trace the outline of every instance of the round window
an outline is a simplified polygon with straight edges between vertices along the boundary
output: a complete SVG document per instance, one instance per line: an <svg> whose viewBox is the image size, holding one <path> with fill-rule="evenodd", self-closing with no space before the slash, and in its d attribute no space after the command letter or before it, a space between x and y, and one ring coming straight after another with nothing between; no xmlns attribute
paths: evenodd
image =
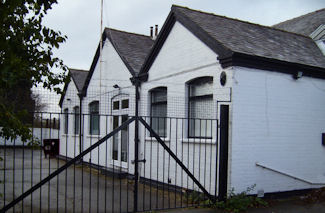
<svg viewBox="0 0 325 213"><path fill-rule="evenodd" d="M226 83L227 77L225 72L223 71L220 75L220 82L223 87Z"/></svg>

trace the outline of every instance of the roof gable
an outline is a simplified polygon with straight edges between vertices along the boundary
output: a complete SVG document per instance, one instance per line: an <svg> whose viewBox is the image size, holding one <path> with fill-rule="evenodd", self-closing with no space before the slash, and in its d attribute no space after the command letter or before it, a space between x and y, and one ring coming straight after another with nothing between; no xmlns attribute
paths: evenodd
<svg viewBox="0 0 325 213"><path fill-rule="evenodd" d="M85 82L87 76L89 72L84 70L82 70L70 69L70 71L72 79L74 82L79 93L82 89Z"/></svg>
<svg viewBox="0 0 325 213"><path fill-rule="evenodd" d="M273 25L273 27L291 32L292 32L308 36L316 30L320 25L325 24L325 8L320 10L319 10L300 16L280 23L275 25Z"/></svg>
<svg viewBox="0 0 325 213"><path fill-rule="evenodd" d="M170 31L175 21L178 21L216 53L220 62L223 67L234 66L242 66L276 70L287 64L289 68L292 72L298 69L306 69L311 67L322 71L325 79L325 59L313 40L308 37L275 29L270 27L263 26L242 21L225 17L193 10L178 6L172 6L171 11L144 65L141 70L142 76L148 71ZM278 65L274 66L275 62Z"/></svg>
<svg viewBox="0 0 325 213"><path fill-rule="evenodd" d="M73 69L69 69L69 71L68 75L69 75L71 79L70 80L69 82L65 84L64 88L63 93L61 96L59 103L60 107L61 107L67 90L69 83L70 85L71 80L72 78L72 80L76 87L79 93L81 92L86 79L89 72L85 70Z"/></svg>
<svg viewBox="0 0 325 213"><path fill-rule="evenodd" d="M109 40L118 54L121 59L128 69L132 76L139 72L142 65L144 61L146 56L150 50L153 44L153 40L148 36L116 30L115 29L105 28L105 29L102 35L103 47L106 39L110 39ZM97 63L99 59L100 51L100 44L99 44L92 62L89 73L87 77L81 93L85 96L90 81L94 71Z"/></svg>

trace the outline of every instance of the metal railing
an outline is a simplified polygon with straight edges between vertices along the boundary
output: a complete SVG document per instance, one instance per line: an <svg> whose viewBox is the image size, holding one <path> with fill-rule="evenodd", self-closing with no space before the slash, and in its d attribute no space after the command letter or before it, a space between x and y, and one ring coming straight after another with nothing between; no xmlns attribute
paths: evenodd
<svg viewBox="0 0 325 213"><path fill-rule="evenodd" d="M209 204L208 200L214 202L218 194L218 119L198 119L197 125L193 130L189 130L190 120L186 118L166 117L154 118L163 120L164 127L153 127L151 122L154 117L133 116L123 120L123 115L99 115L99 135L89 135L89 129L90 115L82 113L79 128L79 134L72 134L71 122L68 122L68 134L62 130L66 118L70 120L75 114L51 113L40 113L38 119L48 118L47 127L53 128L42 128L46 125L42 123L36 125L40 130L33 128L34 140L18 145L17 140L11 141L2 140L0 151L3 160L1 164L0 176L3 180L0 184L0 192L2 196L0 200L1 212L9 211L44 212L134 212L187 207ZM59 153L48 157L43 152L45 147L43 143L43 139L60 139ZM54 129L52 124L54 116L56 122L60 121L60 129ZM189 137L189 131L196 131L197 137L193 138ZM159 136L159 129L164 129L164 137Z"/></svg>

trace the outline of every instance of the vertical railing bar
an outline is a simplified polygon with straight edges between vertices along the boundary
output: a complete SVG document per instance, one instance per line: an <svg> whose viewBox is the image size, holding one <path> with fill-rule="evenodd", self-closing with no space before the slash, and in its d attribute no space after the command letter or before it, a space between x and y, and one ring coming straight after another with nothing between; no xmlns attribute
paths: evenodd
<svg viewBox="0 0 325 213"><path fill-rule="evenodd" d="M158 209L158 200L159 196L158 193L159 187L158 189L159 181L159 144L157 141L156 145L157 143L157 179L156 194L156 209ZM157 128L159 131L159 119L158 122Z"/></svg>
<svg viewBox="0 0 325 213"><path fill-rule="evenodd" d="M7 162L6 151L7 141L8 140L4 139L4 159L3 157L4 163L4 175L3 182L4 188L3 199L4 205L2 206L6 206L6 160Z"/></svg>
<svg viewBox="0 0 325 213"><path fill-rule="evenodd" d="M215 120L212 120L210 121L211 125L211 131L210 129L211 136L210 151L210 156L209 171L210 171L209 174L210 175L209 180L209 191L211 194L211 181L212 165L212 150L213 140L214 142L213 137L213 121Z"/></svg>
<svg viewBox="0 0 325 213"><path fill-rule="evenodd" d="M43 113L41 113L41 148L43 145ZM42 149L40 152L40 182L42 179ZM40 213L41 213L42 209L42 187L40 187Z"/></svg>
<svg viewBox="0 0 325 213"><path fill-rule="evenodd" d="M76 174L76 165L74 162L73 167L73 213L75 213L75 206L76 198L75 200L76 188L76 182L75 184L76 180L75 178ZM74 139L74 153L73 155L75 159L76 156L76 150L77 138L77 134L78 134L76 125L77 125L76 119L77 115L75 111L74 114L74 120L73 118L74 123L74 127L73 131L75 136ZM80 126L79 128L79 135L80 133Z"/></svg>
<svg viewBox="0 0 325 213"><path fill-rule="evenodd" d="M195 176L195 159L196 143L194 138L193 147L193 156L192 154L193 158L193 163L192 161L193 165L193 176ZM195 134L196 128L196 122L197 118L195 118L194 121L194 137L196 136L196 132ZM194 193L194 188L195 184L194 186L194 181L192 181L192 188ZM192 206L194 206L194 199L192 199Z"/></svg>
<svg viewBox="0 0 325 213"><path fill-rule="evenodd" d="M22 178L21 176L22 180L22 193L24 193L24 175L25 171L24 171L25 155L25 143L27 142L22 142ZM24 199L23 199L21 204L22 206L22 213L24 213Z"/></svg>
<svg viewBox="0 0 325 213"><path fill-rule="evenodd" d="M122 190L121 186L122 184L120 174L121 174L122 160L122 129L121 131L120 144L119 143L120 147L119 164L120 162L119 169L119 177L118 175L119 179L119 212L121 213L121 190ZM123 116L121 114L121 125L123 121Z"/></svg>
<svg viewBox="0 0 325 213"><path fill-rule="evenodd" d="M163 150L162 155L163 153L163 164L162 168L163 174L162 185L163 183L162 187L163 185L162 201L162 207L163 209L165 205L163 204L165 204L164 200L165 196L165 151L163 148L162 152ZM161 117L158 117L158 131L160 130L159 125ZM165 131L165 120L163 120L164 122L163 127ZM163 142L166 143L165 138L165 137L164 135ZM164 119L163 117L162 119Z"/></svg>
<svg viewBox="0 0 325 213"><path fill-rule="evenodd" d="M168 208L170 208L170 184L167 178L168 188ZM171 136L171 118L169 118L169 126L170 124L169 133L170 140L169 143L169 149L171 146L171 142L172 144L171 138L172 134ZM170 178L170 156L168 153L168 178ZM166 118L168 122L168 120L166 117L165 120ZM177 151L176 154L177 156Z"/></svg>
<svg viewBox="0 0 325 213"><path fill-rule="evenodd" d="M143 128L144 137L143 144L144 142L143 147L144 147L143 154L143 159L146 159L146 130L147 129ZM143 187L143 206L142 210L145 211L145 185L146 185L144 182ZM147 164L143 163L143 176L145 179L146 175L146 165Z"/></svg>
<svg viewBox="0 0 325 213"><path fill-rule="evenodd" d="M48 206L47 211L50 213L51 205L51 201L50 203L51 197L51 189L50 184L51 184L49 180L49 187L47 191L48 195ZM51 158L49 154L49 168L48 172L49 170L49 176L51 173ZM50 111L50 121L52 118L52 114ZM51 131L50 129L49 135L51 135Z"/></svg>
<svg viewBox="0 0 325 213"><path fill-rule="evenodd" d="M81 160L81 210L82 212L84 208L83 207L83 202L84 204L83 200L84 186L84 157L83 157L79 160ZM85 126L84 122L85 118L85 114L82 114L82 128L84 133L85 131ZM81 145L83 146L84 145L84 139L82 144ZM81 147L83 148L82 149L81 148L82 152L84 147Z"/></svg>
<svg viewBox="0 0 325 213"><path fill-rule="evenodd" d="M206 187L206 164L207 160L206 162L206 158L207 152L206 154L207 149L206 151L207 143L207 138L208 132L207 128L208 124L208 120L206 118L205 121L205 138L206 136L204 143L204 178L203 185L205 189ZM204 201L206 197L206 196L204 193ZM211 133L211 140L212 142L212 138L213 138ZM212 129L212 126L211 127Z"/></svg>
<svg viewBox="0 0 325 213"><path fill-rule="evenodd" d="M215 197L217 197L217 193L218 187L217 189L218 177L218 159L219 151L218 153L219 141L219 122L217 118L216 123L216 136L217 134L216 139L216 156L215 160L216 164L215 173Z"/></svg>
<svg viewBox="0 0 325 213"><path fill-rule="evenodd" d="M48 207L47 205L48 209L47 208L48 212L49 213L50 211L50 180L48 183ZM50 175L50 157L49 155L48 162L48 175ZM50 116L51 118L51 115ZM46 158L46 155L45 156Z"/></svg>
<svg viewBox="0 0 325 213"><path fill-rule="evenodd" d="M182 120L182 131L181 146L182 144L181 149L182 154L181 158L181 161L184 162L184 142L183 144L184 136L184 118L180 119ZM181 188L183 188L183 175L184 171L182 169L181 171ZM183 193L181 190L181 209L183 206Z"/></svg>
<svg viewBox="0 0 325 213"><path fill-rule="evenodd" d="M68 160L68 145L69 129L70 129L69 126L69 114L68 112L66 116L65 114L65 118L68 120L63 122L67 122L67 127L66 142L66 163ZM64 207L64 212L66 213L67 211L67 198L66 200L67 196L67 168L65 171L65 192Z"/></svg>
<svg viewBox="0 0 325 213"><path fill-rule="evenodd" d="M210 129L211 134L211 138L212 138L210 145L210 156L209 171L210 171L209 174L210 178L209 176L209 191L211 194L211 181L212 175L211 177L212 169L212 154L213 140L214 142L213 137L213 120L210 121L211 125L211 131Z"/></svg>
<svg viewBox="0 0 325 213"><path fill-rule="evenodd" d="M15 199L15 163L16 155L15 157L16 153L15 154L16 150L16 139L14 139L14 143L13 156L13 199ZM13 208L13 212L15 212L15 205Z"/></svg>
<svg viewBox="0 0 325 213"><path fill-rule="evenodd" d="M152 145L153 141L151 136L150 135L149 133L150 139L150 192L149 203L150 201L149 207L150 209L148 210L152 210ZM150 120L151 118L149 117L148 119Z"/></svg>
<svg viewBox="0 0 325 213"><path fill-rule="evenodd" d="M33 114L32 119L32 141L31 141L32 143L31 146L32 144L31 149L31 188L33 185L33 159L34 143L34 113L31 114ZM33 192L31 195L31 212L33 212Z"/></svg>
<svg viewBox="0 0 325 213"><path fill-rule="evenodd" d="M130 167L129 160L130 160L129 157L129 152L130 154L129 150L130 152L129 145L130 131L127 131L128 136L127 139L128 137L127 144L127 157L128 155L127 160L127 174L129 174L129 165ZM127 178L127 195L126 199L127 207L127 212L129 212L129 182Z"/></svg>
<svg viewBox="0 0 325 213"><path fill-rule="evenodd" d="M105 174L104 190L104 212L106 212L107 208L107 203L106 205L107 201L107 175ZM105 171L108 167L107 162L107 156L108 158L107 154L108 144L106 139L105 144ZM106 123L105 131L105 135L107 135L108 121L107 123L108 117L108 115L104 116L106 117L105 122L106 120L105 125Z"/></svg>
<svg viewBox="0 0 325 213"><path fill-rule="evenodd" d="M92 183L91 185L92 179L92 151L88 154L90 154L89 163L88 168L89 166L89 207L88 205L89 209L89 213L91 213L91 193ZM92 135L90 138L90 148L92 145Z"/></svg>
<svg viewBox="0 0 325 213"><path fill-rule="evenodd" d="M190 163L189 165L190 159L190 154L189 156L190 150L189 152L190 142L189 138L190 134L189 136L190 128L189 130L190 126L191 118L188 118L186 123L187 123L188 132L187 139L187 165L188 163L187 168L190 168ZM189 205L189 177L190 176L186 175L187 181L187 192L186 192L187 194L186 199L187 199L186 203L186 207L190 206Z"/></svg>
<svg viewBox="0 0 325 213"><path fill-rule="evenodd" d="M121 171L122 167L121 169L122 165L122 135L121 133L120 142L120 156L118 157L120 157L119 161L120 159L119 164L120 162L119 168L119 172L118 176L119 180L119 205L118 209L119 207L119 212L121 212L121 193L122 187L121 189L122 181L120 176L122 169ZM121 124L122 122L122 115L121 117Z"/></svg>
<svg viewBox="0 0 325 213"><path fill-rule="evenodd" d="M97 179L97 213L99 212L99 184L100 178L99 180L100 169L99 162L100 156L99 145L97 148L97 164L98 168ZM99 117L101 116L99 115L98 115ZM100 118L99 120L101 120Z"/></svg>
<svg viewBox="0 0 325 213"><path fill-rule="evenodd" d="M114 212L114 199L115 183L115 168L114 153L114 136L113 134L112 141L112 147L111 145L112 149L111 151L112 155L112 163L113 177L112 192L112 212ZM112 128L114 131L114 116L112 116ZM115 133L118 134L120 133Z"/></svg>
<svg viewBox="0 0 325 213"><path fill-rule="evenodd" d="M174 205L175 209L177 206L176 199L177 197L176 198L177 190L176 192L177 179L177 165L175 161L175 177L174 190L175 196L174 203L175 201ZM178 120L180 119L176 118L176 128L175 126L176 130L175 136L176 150L176 156L178 153Z"/></svg>
<svg viewBox="0 0 325 213"><path fill-rule="evenodd" d="M56 189L57 193L56 192L57 195L56 199L57 211L55 212L59 213L59 175L57 178L57 191ZM59 159L57 159L57 170L59 167ZM59 117L60 118L60 115L59 113ZM59 119L59 121L61 120Z"/></svg>
<svg viewBox="0 0 325 213"><path fill-rule="evenodd" d="M200 138L198 143L199 147L199 159L198 174L198 180L201 181L201 155L202 139L202 120L200 117L199 121L200 133ZM200 204L201 203L197 204L200 205ZM206 137L205 135L204 137Z"/></svg>
<svg viewBox="0 0 325 213"><path fill-rule="evenodd" d="M139 79L135 79L134 86L135 84L135 119L135 130L134 134L135 138L134 140L135 148L134 156L135 168L134 174L135 178L134 189L134 210L132 211L137 212L138 210L138 190L139 172L138 168L139 164L138 160L139 140L139 102L140 98L139 93L139 88L140 84L141 84Z"/></svg>

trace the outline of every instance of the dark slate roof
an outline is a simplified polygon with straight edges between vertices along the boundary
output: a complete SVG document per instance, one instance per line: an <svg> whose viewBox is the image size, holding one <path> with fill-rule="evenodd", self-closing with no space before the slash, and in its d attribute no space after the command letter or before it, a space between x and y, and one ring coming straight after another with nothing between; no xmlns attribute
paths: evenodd
<svg viewBox="0 0 325 213"><path fill-rule="evenodd" d="M198 11L183 7L173 5L170 13L156 41L141 70L141 75L145 75L153 62L176 20L184 26L209 47L217 54L222 67L235 66L243 66L269 70L276 71L282 70L286 66L285 72L297 72L297 70L301 70L305 71L310 68L312 73L318 72L317 75L321 72L325 76L325 58L317 46L311 38L305 36L276 29L269 27L251 23L209 13Z"/></svg>
<svg viewBox="0 0 325 213"><path fill-rule="evenodd" d="M148 36L141 35L112 29L106 28L105 31L106 35L110 40L113 44L120 56L123 60L129 67L131 73L138 73L146 56L150 50L153 44L153 40Z"/></svg>
<svg viewBox="0 0 325 213"><path fill-rule="evenodd" d="M71 69L69 70L72 78L77 88L78 92L82 92L81 91L85 82L87 76L89 72L84 70L81 70Z"/></svg>
<svg viewBox="0 0 325 213"><path fill-rule="evenodd" d="M59 106L61 107L67 90L67 88L72 78L72 80L76 86L77 89L79 93L81 92L84 85L84 84L89 72L85 70L73 69L70 68L68 74L70 77L71 78L69 82L65 84L64 89L59 102Z"/></svg>
<svg viewBox="0 0 325 213"><path fill-rule="evenodd" d="M148 36L127 32L109 28L105 28L105 29L102 35L103 45L107 37L112 44L122 60L130 72L132 76L139 72L142 65L153 44L153 40ZM99 44L98 46L95 55L93 59L91 67L82 91L83 95L85 95L90 81L98 60L99 58Z"/></svg>
<svg viewBox="0 0 325 213"><path fill-rule="evenodd" d="M325 8L320 10L319 10L300 16L280 23L273 26L273 27L287 31L305 35L306 36L308 36L317 29L320 25L325 24Z"/></svg>

